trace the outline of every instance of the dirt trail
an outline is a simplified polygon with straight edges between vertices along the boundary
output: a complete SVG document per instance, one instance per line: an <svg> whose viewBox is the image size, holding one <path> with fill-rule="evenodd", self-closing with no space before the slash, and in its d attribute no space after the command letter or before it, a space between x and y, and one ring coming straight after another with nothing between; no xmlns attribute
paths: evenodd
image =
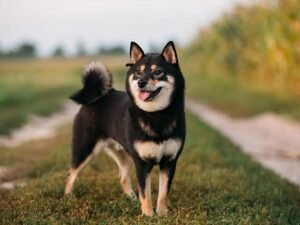
<svg viewBox="0 0 300 225"><path fill-rule="evenodd" d="M2 146L10 148L19 146L28 141L41 139L42 138L46 138L54 136L58 127L67 122L71 122L77 112L78 112L79 106L72 102L68 101L62 110L58 112L53 114L49 117L31 116L29 120L26 124L21 127L16 129L17 130L12 131L10 135L0 135L0 146Z"/></svg>
<svg viewBox="0 0 300 225"><path fill-rule="evenodd" d="M248 154L264 166L274 171L274 172L300 187L300 125L298 123L273 113L265 113L252 118L242 119L232 118L224 114L198 102L188 99L185 106L202 120L224 135L236 145L244 152Z"/></svg>
<svg viewBox="0 0 300 225"><path fill-rule="evenodd" d="M13 148L21 145L29 141L52 137L56 135L56 130L61 126L72 121L76 113L78 112L79 106L69 100L64 106L62 110L58 112L53 114L49 117L31 116L29 120L26 124L19 128L12 131L10 135L4 135L0 136L0 146L8 148ZM14 167L10 168L5 167L0 165L0 189L7 189L7 190L26 185L26 179L10 179L9 174L16 172Z"/></svg>

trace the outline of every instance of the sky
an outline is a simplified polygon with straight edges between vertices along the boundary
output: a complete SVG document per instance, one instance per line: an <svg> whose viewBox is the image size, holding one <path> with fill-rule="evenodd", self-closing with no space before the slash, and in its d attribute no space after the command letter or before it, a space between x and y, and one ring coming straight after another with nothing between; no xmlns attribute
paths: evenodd
<svg viewBox="0 0 300 225"><path fill-rule="evenodd" d="M83 43L89 51L95 51L100 46L109 46L119 43L126 46L133 40L137 42L146 49L151 43L157 45L161 46L169 40L173 40L177 44L183 46L189 43L201 29L207 26L226 12L233 8L236 3L249 3L249 0L171 0L88 0L0 0L0 47L5 50L12 48L23 41L30 41L37 45L40 55L44 56L50 53L55 46L62 45L69 54L74 53L79 43Z"/></svg>

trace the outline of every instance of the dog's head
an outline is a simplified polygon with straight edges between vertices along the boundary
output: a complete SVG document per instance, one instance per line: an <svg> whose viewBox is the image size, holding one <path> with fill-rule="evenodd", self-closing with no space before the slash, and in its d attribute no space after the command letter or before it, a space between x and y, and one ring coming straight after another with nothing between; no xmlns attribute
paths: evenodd
<svg viewBox="0 0 300 225"><path fill-rule="evenodd" d="M171 40L166 45L161 53L151 53L145 54L140 46L136 42L131 42L130 49L130 62L126 65L130 67L127 74L126 87L127 92L136 105L138 107L144 111L149 112L153 112L162 110L168 107L174 99L175 96L183 96L184 86L184 80L179 67L177 55L174 44Z"/></svg>

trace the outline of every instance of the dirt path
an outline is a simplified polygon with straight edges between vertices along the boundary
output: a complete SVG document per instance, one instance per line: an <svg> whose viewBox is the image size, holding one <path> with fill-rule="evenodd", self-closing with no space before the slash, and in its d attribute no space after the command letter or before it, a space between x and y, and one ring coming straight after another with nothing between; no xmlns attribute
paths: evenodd
<svg viewBox="0 0 300 225"><path fill-rule="evenodd" d="M56 135L56 130L63 125L72 121L76 113L78 112L79 106L68 100L62 110L58 112L53 114L49 117L31 116L29 120L26 124L19 128L15 130L9 135L4 135L0 136L0 147L2 146L6 148L12 148L19 146L29 141L52 137ZM9 178L15 176L11 175L19 172L15 164L13 168L8 168L0 165L0 189L7 189L7 190L26 185L26 179L21 179ZM4 150L10 150L6 149Z"/></svg>
<svg viewBox="0 0 300 225"><path fill-rule="evenodd" d="M244 152L248 154L265 167L274 171L274 172L300 187L300 124L288 119L273 113L265 113L252 118L242 119L232 118L224 114L198 102L188 99L185 106L202 120L224 135L236 145Z"/></svg>
<svg viewBox="0 0 300 225"><path fill-rule="evenodd" d="M57 128L58 128L65 123L72 121L76 113L78 112L79 106L72 102L68 100L62 110L58 112L53 114L49 117L32 116L26 124L21 127L16 129L17 130L12 131L10 135L0 135L0 146L2 146L10 148L19 146L28 141L41 139L42 138L46 138L54 136Z"/></svg>

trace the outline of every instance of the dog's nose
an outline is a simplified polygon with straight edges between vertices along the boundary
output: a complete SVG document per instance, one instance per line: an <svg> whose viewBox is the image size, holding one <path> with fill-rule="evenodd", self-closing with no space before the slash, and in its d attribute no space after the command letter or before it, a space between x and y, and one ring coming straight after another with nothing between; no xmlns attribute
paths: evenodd
<svg viewBox="0 0 300 225"><path fill-rule="evenodd" d="M138 87L140 88L144 88L148 83L148 81L143 79L139 79L141 80L138 80Z"/></svg>

